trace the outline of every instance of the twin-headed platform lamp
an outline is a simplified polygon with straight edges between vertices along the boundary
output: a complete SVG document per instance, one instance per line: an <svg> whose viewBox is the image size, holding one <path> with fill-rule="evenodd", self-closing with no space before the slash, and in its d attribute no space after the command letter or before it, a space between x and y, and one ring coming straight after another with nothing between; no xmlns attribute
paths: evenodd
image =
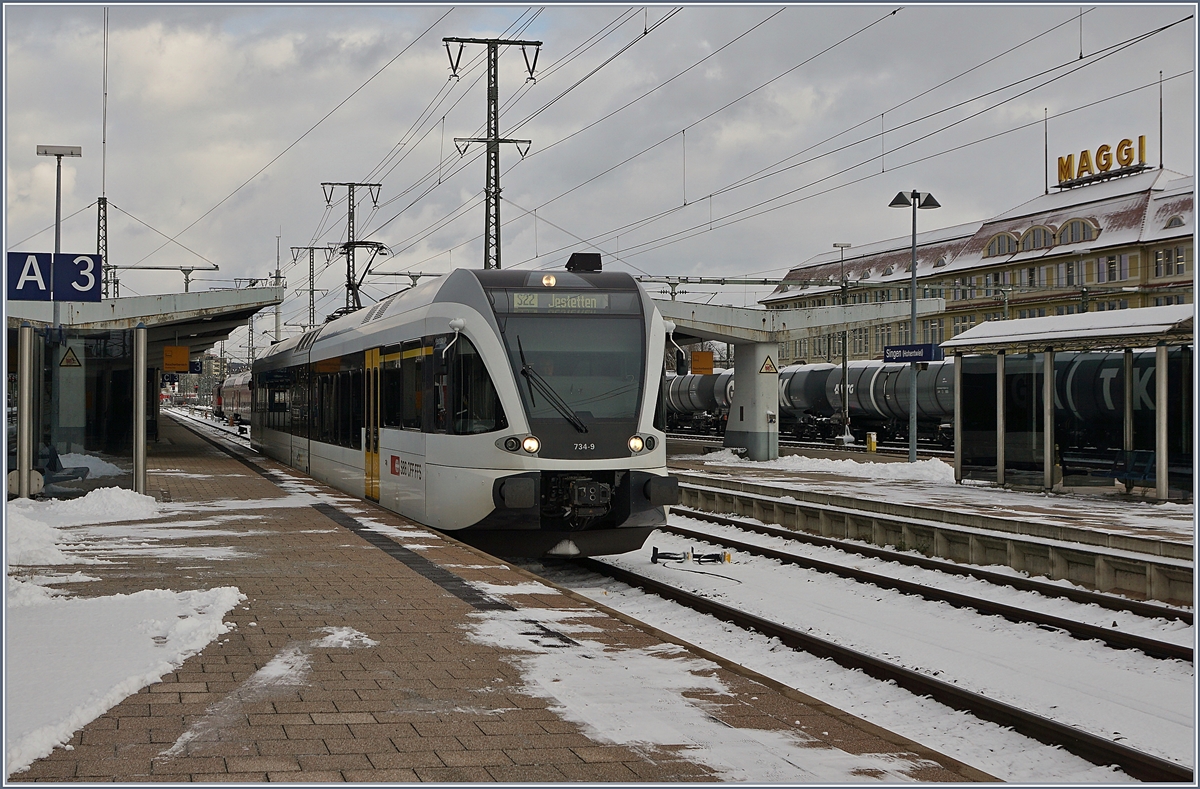
<svg viewBox="0 0 1200 789"><path fill-rule="evenodd" d="M914 192L899 192L888 207L899 208L912 207L911 277L910 282L911 318L910 344L916 344L917 332L917 263L916 259L917 209L935 209L941 206L930 193ZM913 361L910 373L909 402L909 463L915 463L917 459L916 445L917 441L917 363Z"/></svg>

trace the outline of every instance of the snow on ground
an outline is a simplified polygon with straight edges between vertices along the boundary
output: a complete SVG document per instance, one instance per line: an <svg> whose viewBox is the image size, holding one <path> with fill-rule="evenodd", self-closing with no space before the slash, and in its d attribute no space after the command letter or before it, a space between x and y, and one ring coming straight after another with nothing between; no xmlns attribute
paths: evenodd
<svg viewBox="0 0 1200 789"><path fill-rule="evenodd" d="M785 538L757 534L740 529L691 518L686 511L671 510L670 524L713 535L716 542L722 537L786 552L790 554L929 586L1049 615L1180 645L1192 646L1198 634L1193 626L1179 620L1143 617L1129 612L1112 610L1093 604L1083 604L991 583L966 576L953 575L860 555L829 547L809 545ZM1029 577L1016 570L990 565L985 568L988 572L1017 577ZM1061 578L1057 585L1083 589ZM922 555L911 549L903 553L915 557ZM747 522L761 524L759 520L742 517Z"/></svg>
<svg viewBox="0 0 1200 789"><path fill-rule="evenodd" d="M813 571L745 555L731 565L650 564L647 549L606 559L610 562L700 592L706 596L855 649L955 683L988 696L1181 763L1190 764L1195 744L1194 667L1182 661L1153 659L1136 650L1119 650L1027 624L1020 624ZM683 551L695 546L695 541L655 532L649 545L667 551Z"/></svg>
<svg viewBox="0 0 1200 789"><path fill-rule="evenodd" d="M1181 763L1190 763L1195 743L1193 699L1195 672L1191 663L1151 658L1136 650L1119 650L1027 624L1021 624L833 576L749 556L711 570L703 566L649 564L645 551L611 558L612 563L652 575L703 592L707 596L887 660L952 681L995 698ZM688 550L695 542L658 533L651 544L668 551Z"/></svg>
<svg viewBox="0 0 1200 789"><path fill-rule="evenodd" d="M690 656L681 648L669 643L650 648L610 650L587 635L598 631L585 620L599 614L574 610L520 609L473 614L469 634L477 642L514 651L508 659L521 669L527 691L552 701L551 710L583 727L595 739L624 745L653 758L659 745L686 744L686 756L715 770L724 782L862 783L866 771L874 771L884 782L911 781L904 772L916 766L934 766L933 762L914 762L884 754L850 754L840 750L814 746L817 741L791 732L731 727L719 721L703 701L684 695L690 693L730 693L716 675L717 664ZM496 585L488 585L488 592L497 593Z"/></svg>
<svg viewBox="0 0 1200 789"><path fill-rule="evenodd" d="M200 591L145 590L133 594L91 598L48 598L6 608L6 776L24 768L71 738L74 732L132 694L174 670L230 627L221 620L244 596L232 586Z"/></svg>
<svg viewBox="0 0 1200 789"><path fill-rule="evenodd" d="M952 465L934 458L912 464L900 462L866 462L787 455L771 461L751 461L739 457L729 449L701 455L672 455L669 460L699 462L735 479L785 486L802 486L805 491L989 515L1056 525L1064 524L1116 533L1161 532L1195 542L1195 504L1163 503L1121 500L1098 490L1096 494L1064 494L1018 491L977 484L955 484Z"/></svg>
<svg viewBox="0 0 1200 789"><path fill-rule="evenodd" d="M1008 729L946 707L927 698L918 698L893 684L879 682L862 673L781 645L778 641L690 611L670 601L616 584L588 588L561 576L552 579L610 607L847 712L984 771L1004 781L1028 785L1061 784L1127 784L1135 781L1118 770L1095 766L1060 749L1047 747Z"/></svg>
<svg viewBox="0 0 1200 789"><path fill-rule="evenodd" d="M89 469L88 478L120 476L130 473L125 470L109 462L97 457L78 453L71 453L58 456L61 464L65 468L87 467Z"/></svg>
<svg viewBox="0 0 1200 789"><path fill-rule="evenodd" d="M112 558L154 551L160 555L187 556L196 550L168 543L175 538L202 534L245 534L207 529L223 519L187 522L145 523L165 514L154 498L115 488L100 488L74 500L38 502L15 499L6 506L5 776L21 770L69 739L73 733L127 697L171 672L230 627L222 619L244 596L234 587L178 592L165 589L143 590L133 594L80 598L43 586L49 583L85 583L93 579L78 572L68 576L34 569L48 566L108 563L96 555ZM203 552L206 558L221 558L219 550Z"/></svg>
<svg viewBox="0 0 1200 789"><path fill-rule="evenodd" d="M915 463L887 463L861 462L851 459L836 459L809 457L802 455L784 455L769 461L752 461L739 457L733 450L724 449L719 451L700 456L677 456L678 460L701 460L708 466L736 466L762 470L777 470L830 473L886 481L915 481L954 484L954 469L943 461L935 459L922 460Z"/></svg>
<svg viewBox="0 0 1200 789"><path fill-rule="evenodd" d="M232 720L246 716L248 705L253 705L279 689L288 687L301 688L307 686L312 669L311 652L316 649L351 649L375 646L378 642L351 627L322 627L327 636L306 643L289 645L222 699L207 708L171 746L162 753L166 756L179 756L188 754L191 743L211 742L220 739L221 732Z"/></svg>

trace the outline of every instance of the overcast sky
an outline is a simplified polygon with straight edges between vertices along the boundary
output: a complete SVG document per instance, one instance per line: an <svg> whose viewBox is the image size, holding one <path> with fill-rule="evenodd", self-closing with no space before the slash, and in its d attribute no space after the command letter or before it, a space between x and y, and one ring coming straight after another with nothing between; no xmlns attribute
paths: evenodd
<svg viewBox="0 0 1200 789"><path fill-rule="evenodd" d="M291 247L336 245L346 239L346 188L338 187L328 210L321 182L380 182L378 206L359 188L356 237L391 247L375 269L435 272L482 265L484 161L480 144L459 157L452 138L484 136L487 80L483 46L466 45L457 80L451 80L444 36L517 38L543 41L531 82L520 47L500 49L501 135L533 141L524 161L514 145L502 145L502 267L559 268L573 250L602 251L606 268L640 273L775 277L840 241L857 245L908 234L910 214L886 207L898 190L933 192L943 208L921 213L922 230L990 218L1044 192L1044 114L1048 113L1049 177L1055 182L1056 157L1146 134L1148 163L1194 174L1196 29L1192 5L1012 6L484 6L246 7L173 4L111 7L109 15L106 159L102 159L104 46L102 6L5 5L6 249L45 252L53 249L54 159L34 155L37 144L82 145L84 157L63 163L63 249L68 252L96 250L96 197L109 198L109 260L120 266L220 266L194 275L193 289L233 287L235 278L265 277L275 270L277 234L289 293L283 316L291 333L307 321L308 260L292 267ZM317 252L318 321L344 301L345 261ZM182 291L183 276L177 271L121 272L121 295ZM364 294L368 302L399 289L409 280L370 276ZM727 289L714 300L749 305L770 289ZM1160 146L1158 73L1162 71L1165 118ZM710 289L695 288L689 298L707 299Z"/></svg>

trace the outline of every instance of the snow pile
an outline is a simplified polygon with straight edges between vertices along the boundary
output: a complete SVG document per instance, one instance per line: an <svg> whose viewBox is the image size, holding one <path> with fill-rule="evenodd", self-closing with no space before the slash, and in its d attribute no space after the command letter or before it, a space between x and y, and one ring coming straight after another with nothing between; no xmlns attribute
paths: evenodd
<svg viewBox="0 0 1200 789"><path fill-rule="evenodd" d="M245 596L232 586L196 591L145 590L133 594L85 599L47 599L40 604L7 607L6 776L26 767L72 737L73 733L146 685L153 684L232 627L221 620Z"/></svg>
<svg viewBox="0 0 1200 789"><path fill-rule="evenodd" d="M85 467L89 469L88 478L119 476L128 473L123 469L98 457L75 453L59 455L60 464L65 468Z"/></svg>
<svg viewBox="0 0 1200 789"><path fill-rule="evenodd" d="M12 608L42 604L57 596L65 595L62 591L47 588L31 582L23 581L8 576L7 581L6 599L7 607Z"/></svg>
<svg viewBox="0 0 1200 789"><path fill-rule="evenodd" d="M82 563L94 563L100 560L73 557L64 552L59 546L65 543L67 539L60 530L41 522L26 517L19 508L12 506L14 502L10 502L7 513L6 536L7 549L6 558L8 567L25 565L42 566Z"/></svg>
<svg viewBox="0 0 1200 789"><path fill-rule="evenodd" d="M750 461L739 457L731 450L725 449L720 451L701 456L706 465L735 465L751 467L756 470L767 469L838 474L843 476L886 481L955 483L953 467L937 459L929 459L912 463L890 462L860 462L850 459L840 460L792 455L782 456L772 461Z"/></svg>
<svg viewBox="0 0 1200 789"><path fill-rule="evenodd" d="M15 513L34 521L54 527L150 519L159 516L159 504L151 497L116 487L97 488L81 498L70 500L37 502L19 498L7 503L7 513L11 519Z"/></svg>

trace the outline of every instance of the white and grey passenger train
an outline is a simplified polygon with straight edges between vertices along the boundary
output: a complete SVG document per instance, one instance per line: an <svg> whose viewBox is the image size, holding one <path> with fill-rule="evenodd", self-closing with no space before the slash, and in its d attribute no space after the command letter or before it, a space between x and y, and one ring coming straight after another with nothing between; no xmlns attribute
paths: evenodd
<svg viewBox="0 0 1200 789"><path fill-rule="evenodd" d="M251 443L257 450L350 494L362 497L494 554L518 556L583 556L637 550L678 499L677 481L667 474L660 385L665 338L664 320L640 285L627 274L578 269L572 271L456 270L273 346L253 367Z"/></svg>

